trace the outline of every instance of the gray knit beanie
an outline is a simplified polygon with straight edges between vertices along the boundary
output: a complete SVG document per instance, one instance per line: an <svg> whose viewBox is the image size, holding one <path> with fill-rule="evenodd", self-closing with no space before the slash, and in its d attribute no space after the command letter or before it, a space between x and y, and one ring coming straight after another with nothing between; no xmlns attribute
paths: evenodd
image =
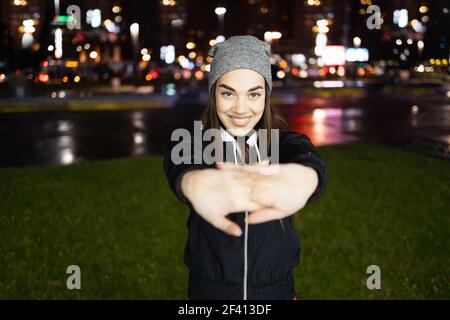
<svg viewBox="0 0 450 320"><path fill-rule="evenodd" d="M208 52L209 56L213 57L208 78L208 88L210 92L215 82L224 74L235 69L251 69L261 74L265 79L268 85L270 94L272 87L272 80L270 60L270 45L263 41L251 35L237 35L231 37L224 41L215 44Z"/></svg>

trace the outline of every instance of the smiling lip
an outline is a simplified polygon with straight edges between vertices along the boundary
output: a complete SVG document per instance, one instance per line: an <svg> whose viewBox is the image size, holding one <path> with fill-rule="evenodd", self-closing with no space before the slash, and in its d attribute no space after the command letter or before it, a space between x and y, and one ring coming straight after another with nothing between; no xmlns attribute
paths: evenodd
<svg viewBox="0 0 450 320"><path fill-rule="evenodd" d="M233 124L238 127L242 127L246 126L249 122L251 118L251 116L228 116L230 117Z"/></svg>

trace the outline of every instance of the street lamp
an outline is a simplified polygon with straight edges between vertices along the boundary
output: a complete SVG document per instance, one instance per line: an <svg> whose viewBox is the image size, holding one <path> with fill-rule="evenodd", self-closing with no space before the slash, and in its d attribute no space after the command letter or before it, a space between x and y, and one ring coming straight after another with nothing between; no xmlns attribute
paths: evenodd
<svg viewBox="0 0 450 320"><path fill-rule="evenodd" d="M58 16L60 13L60 0L54 0L55 14L56 15Z"/></svg>
<svg viewBox="0 0 450 320"><path fill-rule="evenodd" d="M327 44L327 38L326 34L329 30L328 25L328 20L324 19L316 20L316 24L315 28L316 28L318 33L316 37L315 43L316 45L314 49L314 52L316 56L320 57L324 51Z"/></svg>
<svg viewBox="0 0 450 320"><path fill-rule="evenodd" d="M224 34L224 16L226 12L226 8L222 7L216 7L215 10L215 12L218 17L220 33L223 34Z"/></svg>
<svg viewBox="0 0 450 320"><path fill-rule="evenodd" d="M281 32L275 31L266 31L264 34L264 39L267 43L271 44L273 40L279 40L282 36Z"/></svg>
<svg viewBox="0 0 450 320"><path fill-rule="evenodd" d="M134 47L134 49L136 49L138 48L139 32L139 25L138 23L134 23L130 25L130 32L132 40L132 43Z"/></svg>
<svg viewBox="0 0 450 320"><path fill-rule="evenodd" d="M137 80L137 66L139 54L139 25L138 23L134 23L130 25L130 33L132 42L133 52L133 58L134 56L133 63L133 67L135 80Z"/></svg>

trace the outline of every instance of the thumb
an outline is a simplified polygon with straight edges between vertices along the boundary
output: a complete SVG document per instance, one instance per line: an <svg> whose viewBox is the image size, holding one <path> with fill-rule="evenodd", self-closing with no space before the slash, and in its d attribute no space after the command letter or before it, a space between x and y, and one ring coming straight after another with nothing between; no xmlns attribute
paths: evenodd
<svg viewBox="0 0 450 320"><path fill-rule="evenodd" d="M239 170L243 172L250 173L262 174L271 167L268 160L265 160L258 163L252 164L239 165Z"/></svg>
<svg viewBox="0 0 450 320"><path fill-rule="evenodd" d="M223 216L217 216L216 218L215 216L215 221L212 225L217 228L230 235L238 237L242 235L242 231L238 224L237 224L229 219L228 219Z"/></svg>
<svg viewBox="0 0 450 320"><path fill-rule="evenodd" d="M217 167L222 170L235 170L250 173L261 173L263 169L268 168L270 167L269 163L271 162L267 159L257 163L251 164L239 164L239 165L228 163L217 163Z"/></svg>
<svg viewBox="0 0 450 320"><path fill-rule="evenodd" d="M235 170L240 169L238 168L242 166L241 165L237 165L233 163L225 162L217 162L216 165L218 169L227 170Z"/></svg>

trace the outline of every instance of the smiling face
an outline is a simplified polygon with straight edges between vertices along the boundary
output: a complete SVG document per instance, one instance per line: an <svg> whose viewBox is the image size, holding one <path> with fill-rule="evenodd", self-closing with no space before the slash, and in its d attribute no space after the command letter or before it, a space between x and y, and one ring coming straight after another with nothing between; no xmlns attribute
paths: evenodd
<svg viewBox="0 0 450 320"><path fill-rule="evenodd" d="M265 104L265 81L263 76L257 72L249 69L236 69L223 74L217 81L215 95L216 105L218 116L223 124L233 135L240 136L247 134L250 130L254 128L263 115Z"/></svg>

